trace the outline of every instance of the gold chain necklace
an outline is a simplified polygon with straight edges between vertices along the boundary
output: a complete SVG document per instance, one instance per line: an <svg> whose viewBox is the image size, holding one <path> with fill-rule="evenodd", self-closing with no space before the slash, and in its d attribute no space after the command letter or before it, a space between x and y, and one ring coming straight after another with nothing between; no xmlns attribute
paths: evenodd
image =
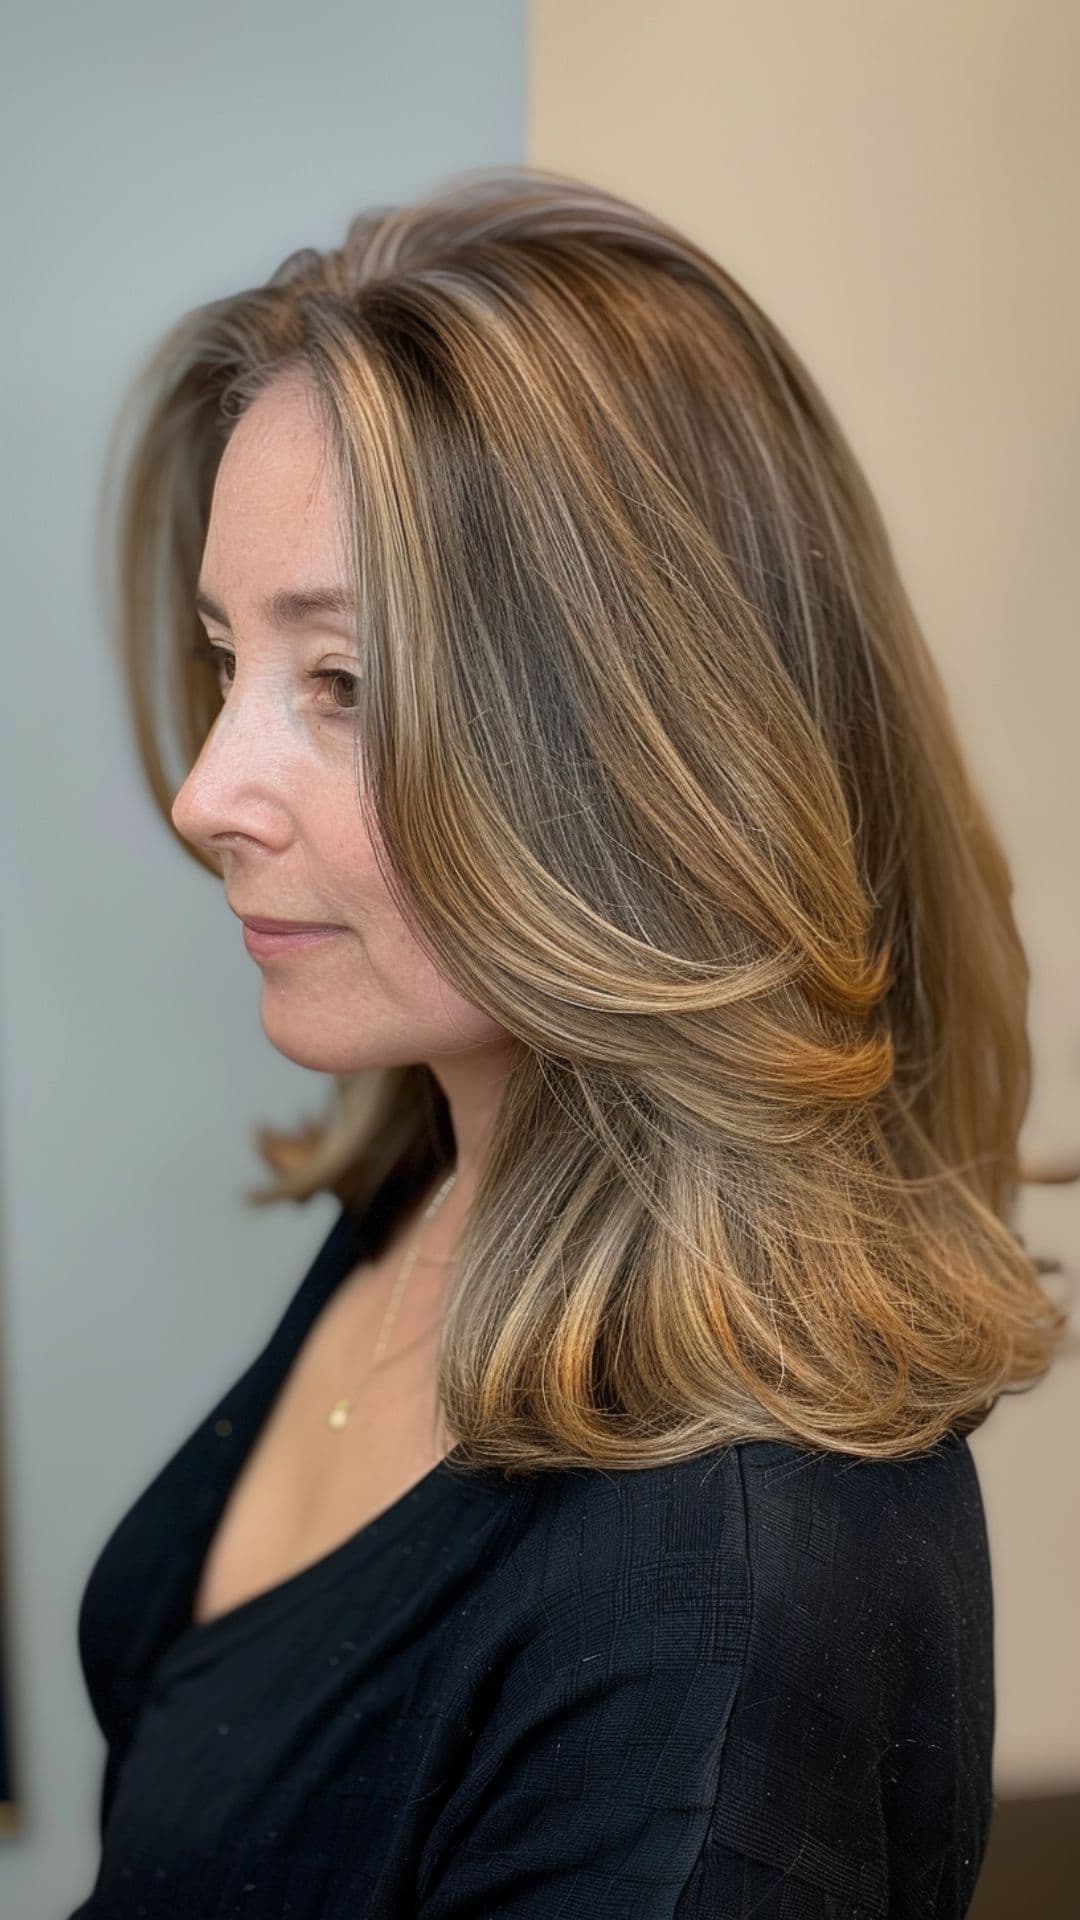
<svg viewBox="0 0 1080 1920"><path fill-rule="evenodd" d="M434 1198L425 1209L418 1227L410 1242L392 1290L368 1373L354 1397L344 1396L336 1401L327 1416L328 1427L336 1431L345 1427L356 1399L380 1363L402 1294L405 1282L418 1257L420 1240L426 1225L439 1209L457 1178L456 1169L442 1184Z"/></svg>

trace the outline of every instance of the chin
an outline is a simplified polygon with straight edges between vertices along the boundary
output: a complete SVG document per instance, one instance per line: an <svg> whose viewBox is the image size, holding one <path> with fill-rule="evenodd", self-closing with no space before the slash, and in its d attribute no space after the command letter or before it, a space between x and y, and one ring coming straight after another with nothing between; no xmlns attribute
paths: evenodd
<svg viewBox="0 0 1080 1920"><path fill-rule="evenodd" d="M310 1014L297 1017L296 1010L288 1005L289 995L276 996L264 992L261 1007L261 1024L265 1036L279 1054L301 1067L323 1074L352 1074L372 1067L408 1064L415 1055L398 1050L374 1043L366 1049L357 1046L355 1030L350 1040L336 1040L327 1033L325 1021L313 1019ZM370 1030L374 1033L375 1019L369 1012L357 1025L356 1031Z"/></svg>
<svg viewBox="0 0 1080 1920"><path fill-rule="evenodd" d="M344 1056L344 1050L329 1043L326 1034L309 1021L288 1017L285 1011L264 993L261 1012L261 1022L265 1036L278 1053L298 1065L312 1071L328 1074L351 1071L351 1066Z"/></svg>

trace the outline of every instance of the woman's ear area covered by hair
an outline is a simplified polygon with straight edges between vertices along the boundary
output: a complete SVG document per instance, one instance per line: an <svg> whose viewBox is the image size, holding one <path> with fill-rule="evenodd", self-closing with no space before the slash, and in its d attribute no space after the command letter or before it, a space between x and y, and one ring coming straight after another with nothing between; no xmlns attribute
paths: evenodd
<svg viewBox="0 0 1080 1920"><path fill-rule="evenodd" d="M276 1042L336 1073L339 1098L314 1146L276 1159L272 1198L370 1191L388 1156L419 1155L428 1119L405 1018L446 985L454 1018L489 1022L514 1043L514 1069L447 1328L439 1386L451 1426L478 1462L659 1462L733 1438L789 1438L869 1456L921 1449L1047 1370L1064 1327L1012 1225L1030 1075L1026 965L1001 844L982 804L870 489L836 419L791 344L723 265L646 209L567 177L511 168L456 179L409 205L359 214L338 250L299 249L268 282L191 315L156 361L120 514L121 621L144 764L159 803L169 794L143 666L146 605L163 608L157 642L183 660L229 404L285 406L279 370L302 365L324 427L273 482L304 493L262 502L259 521L335 501L363 626L364 672L356 722L335 734L310 704L306 672L342 662L340 636L308 635L287 652L255 612L281 554L264 553L255 579L239 510L224 556L216 522L204 564L231 568L233 678L222 707L202 668L176 672L175 730L194 773L178 818L221 857L233 904L280 916L334 915L350 930L302 995L265 982ZM360 775L379 835L358 836ZM253 514L265 464L236 497Z"/></svg>

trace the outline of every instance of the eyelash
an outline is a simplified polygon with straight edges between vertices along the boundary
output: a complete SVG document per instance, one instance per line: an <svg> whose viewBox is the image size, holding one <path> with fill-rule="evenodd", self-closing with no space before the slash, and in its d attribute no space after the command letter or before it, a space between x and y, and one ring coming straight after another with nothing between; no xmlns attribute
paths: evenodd
<svg viewBox="0 0 1080 1920"><path fill-rule="evenodd" d="M193 644L192 650L194 658L209 664L218 677L218 686L224 700L227 696L220 677L225 660L236 660L233 651L205 640ZM330 681L347 680L355 691L360 687L359 676L344 669L311 670L306 677L314 681ZM354 704L348 707L334 706L329 717L344 720L354 717L356 710L355 699Z"/></svg>

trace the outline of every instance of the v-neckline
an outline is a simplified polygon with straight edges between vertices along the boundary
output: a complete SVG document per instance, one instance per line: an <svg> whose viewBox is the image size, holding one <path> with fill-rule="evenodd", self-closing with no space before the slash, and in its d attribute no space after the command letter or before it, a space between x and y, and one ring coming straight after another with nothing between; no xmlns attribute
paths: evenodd
<svg viewBox="0 0 1080 1920"><path fill-rule="evenodd" d="M287 1608L298 1596L308 1596L333 1579L347 1563L360 1561L377 1548L387 1544L404 1520L414 1521L431 1493L447 1474L449 1456L445 1456L388 1505L331 1548L301 1568L205 1620L192 1619L189 1606L182 1626L173 1644L182 1641L187 1648L204 1648L237 1631L241 1631L281 1608ZM213 1537L213 1525L205 1540L207 1548ZM224 1500L216 1518L224 1511Z"/></svg>
<svg viewBox="0 0 1080 1920"><path fill-rule="evenodd" d="M359 1259L371 1257L410 1202L409 1192L381 1190L361 1215L343 1206L269 1338L245 1373L212 1411L200 1430L213 1448L228 1440L225 1469L213 1459L192 1554L192 1566L175 1601L179 1623L166 1651L179 1647L199 1654L331 1582L347 1564L363 1560L389 1542L404 1523L414 1524L428 1501L451 1479L463 1450L456 1445L407 1489L337 1544L299 1570L201 1622L190 1615L206 1558L232 1491L270 1415L290 1369L315 1320ZM506 1493L506 1482L499 1469L470 1470L459 1484Z"/></svg>

